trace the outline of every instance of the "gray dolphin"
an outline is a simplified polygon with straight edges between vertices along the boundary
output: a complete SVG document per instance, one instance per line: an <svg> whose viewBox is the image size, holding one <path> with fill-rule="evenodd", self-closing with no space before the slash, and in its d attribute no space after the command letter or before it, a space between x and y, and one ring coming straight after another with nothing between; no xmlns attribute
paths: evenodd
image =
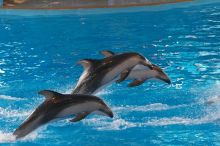
<svg viewBox="0 0 220 146"><path fill-rule="evenodd" d="M78 95L64 94L60 94L60 93L48 90L44 90L39 92L39 94L44 95L46 98L44 102L38 106L34 112L17 128L13 134L16 138L16 139L21 138L27 135L36 129L45 124L53 120L57 120L61 118L66 118L70 116L74 116L75 117L69 121L72 122L76 122L81 120L91 113L97 112L112 118L113 117L113 113L109 107L99 98L95 96L76 94Z"/></svg>
<svg viewBox="0 0 220 146"><path fill-rule="evenodd" d="M148 67L141 65L137 65L132 69L130 73L126 79L130 80L134 80L127 86L131 87L136 86L143 84L146 80L153 79L158 79L163 81L169 84L171 83L171 81L164 71L158 66L154 64L152 64L153 69L149 69ZM99 53L103 54L106 57L114 56L116 54L111 51L105 50L104 50Z"/></svg>
<svg viewBox="0 0 220 146"><path fill-rule="evenodd" d="M73 94L93 94L99 90L102 87L110 83L116 79L117 78L116 82L121 82L127 78L132 68L139 64L148 67L149 69L153 69L153 66L146 58L139 54L134 52L130 52L128 53L118 54L104 58L105 59L84 59L78 62L84 67L84 71L79 80L75 88L72 93Z"/></svg>

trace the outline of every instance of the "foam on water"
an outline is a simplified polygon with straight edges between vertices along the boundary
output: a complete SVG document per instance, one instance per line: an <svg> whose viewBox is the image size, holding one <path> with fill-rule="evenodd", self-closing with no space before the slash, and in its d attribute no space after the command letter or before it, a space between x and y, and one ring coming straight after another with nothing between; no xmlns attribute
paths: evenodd
<svg viewBox="0 0 220 146"><path fill-rule="evenodd" d="M205 105L208 103L206 102L204 102L204 106L206 106L206 108L204 112L204 116L202 116L199 118L195 118L179 117L173 116L175 117L168 118L152 119L144 123L144 125L155 126L175 125L194 125L203 124L214 123L220 120L220 107L218 106L220 105L214 107L209 105ZM211 99L216 99L216 96L214 96L212 97L209 98ZM217 101L219 105L219 99L218 99L214 101ZM209 101L209 99L207 100L208 101Z"/></svg>
<svg viewBox="0 0 220 146"><path fill-rule="evenodd" d="M4 95L0 95L0 99L11 100L19 101L22 100L26 100L23 98L16 97Z"/></svg>
<svg viewBox="0 0 220 146"><path fill-rule="evenodd" d="M84 123L90 126L93 126L95 129L100 130L124 130L128 128L138 127L155 126L159 126L178 125L195 125L204 124L213 123L219 120L220 120L220 108L219 110L213 113L213 112L206 113L206 115L200 118L194 118L196 119L185 117L178 117L176 116L168 118L159 118L151 119L147 121L141 122L134 122L126 120L122 118L114 118L113 121L109 121L105 120L102 118L97 118L87 119L83 121Z"/></svg>
<svg viewBox="0 0 220 146"><path fill-rule="evenodd" d="M127 121L125 119L119 118L114 118L113 121L108 121L102 117L100 117L98 118L86 119L82 122L86 125L91 126L96 129L99 130L124 130L128 128L135 127L137 126L136 123Z"/></svg>
<svg viewBox="0 0 220 146"><path fill-rule="evenodd" d="M97 93L94 95L98 96L102 96L107 95L112 93L112 91L107 89L103 89L101 90Z"/></svg>
<svg viewBox="0 0 220 146"><path fill-rule="evenodd" d="M190 105L181 104L183 105L178 105L170 106L166 104L160 103L156 103L152 104L139 106L137 105L127 106L113 107L113 110L119 112L126 112L124 111L131 112L142 112L153 111L157 111L168 110L178 108L189 106Z"/></svg>
<svg viewBox="0 0 220 146"><path fill-rule="evenodd" d="M13 133L5 133L1 131L0 132L0 143L8 143L15 142L16 139L14 135L13 137Z"/></svg>
<svg viewBox="0 0 220 146"><path fill-rule="evenodd" d="M98 130L124 130L128 128L136 127L140 127L148 124L140 122L135 122L129 121L120 117L120 114L121 113L139 112L158 111L167 110L177 108L182 108L191 105L184 105L186 104L174 106L170 106L166 104L158 103L154 103L156 104L152 104L141 106L127 106L113 107L114 114L115 113L119 114L119 115L115 115L113 121L109 120L105 120L107 119L103 117L99 117L90 119L86 119L83 121L84 123L85 124L93 127Z"/></svg>
<svg viewBox="0 0 220 146"><path fill-rule="evenodd" d="M36 139L36 138L40 138L39 137L38 131L37 133L36 131L31 133L22 139L18 140L15 139L17 138L13 135L12 131L11 133L7 133L0 131L0 144L3 143L12 143L18 141L32 141Z"/></svg>
<svg viewBox="0 0 220 146"><path fill-rule="evenodd" d="M171 106L166 104L161 103L157 103L139 106L138 105L113 107L113 111L118 114L113 120L114 121L103 119L105 118L101 117L83 120L84 124L91 126L98 130L124 130L128 128L138 127L155 126L181 125L195 125L204 124L215 123L220 120L220 106L219 108L220 100L219 91L218 91L220 86L219 82L216 82L213 86L213 87L206 91L209 95L213 95L205 99L196 101L193 103L189 104L185 104L175 105ZM182 108L193 107L191 106L196 106L205 107L205 108L204 112L202 109L203 114L200 117L196 118L192 118L186 115L184 116L162 117L164 118L152 118L145 121L134 122L127 119L122 119L124 118L120 117L120 113L140 112L159 111L169 110L178 108Z"/></svg>
<svg viewBox="0 0 220 146"><path fill-rule="evenodd" d="M205 124L212 123L220 119L220 111L214 113L210 113L203 117L196 119L189 118L183 117L177 117L167 118L155 119L148 121L147 122L142 124L144 126L159 126L176 125L194 125Z"/></svg>
<svg viewBox="0 0 220 146"><path fill-rule="evenodd" d="M31 112L32 111L28 111L24 110L25 111L18 110L14 110L10 108L4 108L0 107L0 116L6 118L21 117L28 116Z"/></svg>

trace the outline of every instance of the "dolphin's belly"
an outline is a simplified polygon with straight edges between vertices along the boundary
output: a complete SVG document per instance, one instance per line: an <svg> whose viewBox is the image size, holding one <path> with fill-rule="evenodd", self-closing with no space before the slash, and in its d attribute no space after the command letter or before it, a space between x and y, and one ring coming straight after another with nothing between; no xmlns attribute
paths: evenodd
<svg viewBox="0 0 220 146"><path fill-rule="evenodd" d="M111 83L111 82L116 80L118 76L120 76L121 73L127 69L129 69L133 67L137 64L137 61L132 59L133 58L131 58L120 64L119 64L112 69L111 71L107 72L103 79L101 83L103 84L101 85L107 85L105 84Z"/></svg>
<svg viewBox="0 0 220 146"><path fill-rule="evenodd" d="M83 102L85 103L70 106L65 108L59 112L56 116L56 118L64 118L68 116L75 115L79 113L86 112L92 112L96 110L97 110L98 104L95 102Z"/></svg>
<svg viewBox="0 0 220 146"><path fill-rule="evenodd" d="M156 75L155 71L149 70L132 70L127 78L128 79L132 80L135 79L143 80L148 79L154 77L156 77L157 73Z"/></svg>

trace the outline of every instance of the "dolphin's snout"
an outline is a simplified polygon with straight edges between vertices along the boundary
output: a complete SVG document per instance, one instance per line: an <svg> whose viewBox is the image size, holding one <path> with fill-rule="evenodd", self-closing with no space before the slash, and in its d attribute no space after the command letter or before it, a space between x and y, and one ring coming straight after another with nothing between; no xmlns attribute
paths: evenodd
<svg viewBox="0 0 220 146"><path fill-rule="evenodd" d="M107 107L105 107L102 109L99 110L104 113L106 113L104 114L111 118L115 117L114 116L113 112L112 111L109 107L105 106Z"/></svg>
<svg viewBox="0 0 220 146"><path fill-rule="evenodd" d="M106 114L111 118L115 117L114 116L114 115L111 109L109 108L106 109Z"/></svg>
<svg viewBox="0 0 220 146"><path fill-rule="evenodd" d="M156 78L163 81L168 84L171 84L171 81L169 77L164 73L160 73Z"/></svg>
<svg viewBox="0 0 220 146"><path fill-rule="evenodd" d="M153 65L153 71L154 69L157 73L157 77L158 79L163 81L167 83L167 84L171 84L171 81L169 77L168 78L168 74L167 76L166 73L159 67L153 64L152 67Z"/></svg>
<svg viewBox="0 0 220 146"><path fill-rule="evenodd" d="M162 80L168 84L171 84L171 80L168 78Z"/></svg>
<svg viewBox="0 0 220 146"><path fill-rule="evenodd" d="M109 117L112 118L114 117L114 115L112 111L109 112Z"/></svg>
<svg viewBox="0 0 220 146"><path fill-rule="evenodd" d="M158 79L163 81L168 84L171 84L171 81L168 76L164 73L157 76Z"/></svg>

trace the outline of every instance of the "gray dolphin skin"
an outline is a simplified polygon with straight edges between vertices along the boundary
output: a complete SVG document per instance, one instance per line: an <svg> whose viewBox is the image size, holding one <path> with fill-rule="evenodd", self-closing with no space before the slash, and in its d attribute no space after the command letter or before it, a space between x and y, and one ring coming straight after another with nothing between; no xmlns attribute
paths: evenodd
<svg viewBox="0 0 220 146"><path fill-rule="evenodd" d="M136 70L134 69L132 70L127 78L129 80L134 80L127 86L132 87L137 86L142 84L146 81L150 79L157 79L167 83L167 84L171 84L171 81L164 71L159 67L153 64L153 68L152 70L144 69L140 70L142 69Z"/></svg>
<svg viewBox="0 0 220 146"><path fill-rule="evenodd" d="M171 81L164 71L158 66L154 64L152 64L153 69L149 69L148 67L141 65L137 65L132 69L130 73L126 79L127 80L134 80L127 86L132 87L137 86L142 84L147 80L152 79L156 79L161 80L169 84L171 83ZM116 54L112 52L107 50L104 50L99 53L103 54L106 57L114 56Z"/></svg>
<svg viewBox="0 0 220 146"><path fill-rule="evenodd" d="M117 82L121 82L127 78L129 74L133 67L137 66L135 65L140 65L148 67L150 70L153 69L153 66L146 58L139 54L134 52L130 52L126 53L118 54L111 56L107 57L103 59L84 59L78 62L84 67L84 71L79 80L75 88L71 94L86 94L90 95L95 93L102 87L110 83L116 79L119 75L119 78L115 81Z"/></svg>
<svg viewBox="0 0 220 146"><path fill-rule="evenodd" d="M109 72L113 70L113 69L122 66L124 62L119 62L122 60L118 59L124 55L126 56L129 53L123 53L121 56L120 54L116 55L116 54L110 51L105 50L100 52L106 57L106 58L98 60L90 59L85 59L80 61L79 63L84 66L84 71L80 77L80 78L75 88L72 93L73 94L78 94L76 93L85 94L93 94L105 86L115 81L121 80L120 79L120 73L118 74L114 74L114 76ZM171 82L169 78L163 70L159 67L153 64L149 63L151 65L146 65L138 64L133 67L129 72L126 78L124 79L129 80L134 80L127 86L132 87L140 85L146 81L150 79L158 79L170 84ZM109 66L104 63L108 61L112 61L111 63L115 62L114 63L115 66ZM113 56L117 56L116 60ZM146 62L150 62L146 59L145 58ZM126 63L130 63L128 60ZM122 70L118 70L119 73ZM103 80L107 78L109 80Z"/></svg>
<svg viewBox="0 0 220 146"><path fill-rule="evenodd" d="M78 95L67 94L63 94L56 92L48 90L44 90L39 92L39 94L44 95L46 99L43 103L39 105L31 115L17 128L13 134L16 138L17 139L22 138L41 126L44 125L53 120L57 120L63 118L67 118L71 116L75 116L69 121L71 122L75 122L79 121L83 119L88 115L92 113L101 113L101 114L112 118L113 117L113 113L109 107L99 98L95 96L76 94Z"/></svg>

